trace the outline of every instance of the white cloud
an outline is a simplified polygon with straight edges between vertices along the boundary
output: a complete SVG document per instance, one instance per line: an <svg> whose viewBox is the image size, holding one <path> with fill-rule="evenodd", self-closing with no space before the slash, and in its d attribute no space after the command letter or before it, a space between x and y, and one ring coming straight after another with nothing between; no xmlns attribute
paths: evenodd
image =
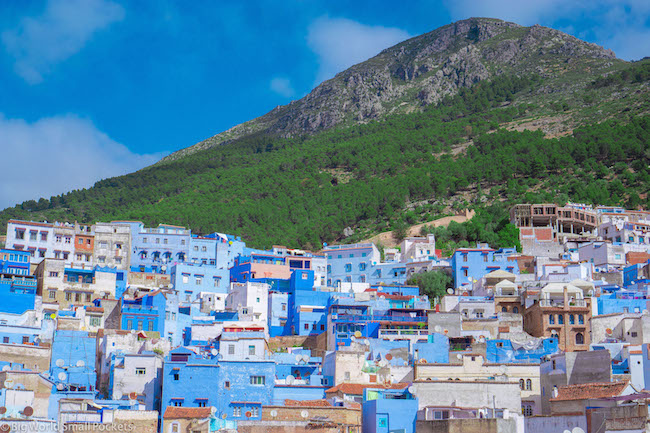
<svg viewBox="0 0 650 433"><path fill-rule="evenodd" d="M270 89L274 92L284 97L289 98L295 95L295 91L289 79L282 77L274 77L270 82Z"/></svg>
<svg viewBox="0 0 650 433"><path fill-rule="evenodd" d="M512 0L445 0L445 4L454 20L476 17L489 17L503 19L527 26L539 24L560 29L578 37L614 50L618 57L628 60L634 60L650 55L650 30L647 24L650 20L650 1L644 0L576 0L572 1L558 0L530 1Z"/></svg>
<svg viewBox="0 0 650 433"><path fill-rule="evenodd" d="M81 50L95 33L124 18L124 9L119 5L107 0L48 0L45 10L40 17L24 17L14 29L3 31L1 38L4 48L15 60L14 66L15 72L30 84L41 83L43 76L49 72L52 66L68 58Z"/></svg>
<svg viewBox="0 0 650 433"><path fill-rule="evenodd" d="M319 70L317 76L317 82L331 78L337 73L355 64L365 61L385 49L411 37L406 31L396 28L377 26L368 26L349 19L322 17L312 23L308 29L307 42L311 50L319 56Z"/></svg>
<svg viewBox="0 0 650 433"><path fill-rule="evenodd" d="M91 121L72 115L43 118L33 123L29 123L21 119L8 119L0 113L0 147L3 151L2 166L0 170L0 209L31 199L47 198L75 189L89 187L98 180L135 171L159 160L164 154L139 155L132 152L123 145L116 142L95 127Z"/></svg>

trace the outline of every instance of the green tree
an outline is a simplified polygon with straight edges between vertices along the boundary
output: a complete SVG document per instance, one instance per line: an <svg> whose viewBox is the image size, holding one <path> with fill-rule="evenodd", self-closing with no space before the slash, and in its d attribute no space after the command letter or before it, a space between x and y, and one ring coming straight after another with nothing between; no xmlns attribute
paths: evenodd
<svg viewBox="0 0 650 433"><path fill-rule="evenodd" d="M407 284L412 285L417 285L420 290L420 294L428 296L433 305L435 298L440 298L446 294L447 288L451 287L452 279L448 274L442 271L431 271L417 274L408 279Z"/></svg>

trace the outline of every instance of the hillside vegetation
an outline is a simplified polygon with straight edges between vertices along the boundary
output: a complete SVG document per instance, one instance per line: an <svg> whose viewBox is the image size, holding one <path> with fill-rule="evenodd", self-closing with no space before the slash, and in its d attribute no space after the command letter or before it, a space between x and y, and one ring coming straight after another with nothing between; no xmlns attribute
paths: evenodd
<svg viewBox="0 0 650 433"><path fill-rule="evenodd" d="M439 100L405 113L397 110L378 119L289 135L281 131L259 130L217 145L194 150L132 174L100 181L94 187L38 201L32 200L0 212L2 226L10 218L82 221L133 219L152 225L162 222L184 225L199 233L218 231L240 234L253 246L266 247L276 244L317 249L324 242L360 240L387 229L402 231L410 225L469 207L478 209L477 216L467 223L451 225L435 232L445 249L482 240L497 246L514 246L518 235L507 222L507 206L518 201L571 201L648 207L650 147L650 103L647 71L650 62L626 63L603 56L580 57L574 47L570 64L597 62L603 67L583 71L549 74L551 54L544 57L545 70L532 67L506 70L441 96ZM506 41L485 39L474 43L498 45ZM534 64L533 60L521 54L519 65ZM559 53L555 66L566 63L566 54ZM510 26L508 31L517 31L526 37L526 28ZM527 128L531 122L542 122L546 128ZM351 236L342 236L346 226L355 230Z"/></svg>

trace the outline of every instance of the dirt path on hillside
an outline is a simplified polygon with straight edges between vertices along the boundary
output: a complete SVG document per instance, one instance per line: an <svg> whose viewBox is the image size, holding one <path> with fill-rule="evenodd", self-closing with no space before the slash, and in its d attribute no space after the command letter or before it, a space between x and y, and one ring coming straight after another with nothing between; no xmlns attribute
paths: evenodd
<svg viewBox="0 0 650 433"><path fill-rule="evenodd" d="M447 226L452 220L458 223L462 223L474 217L475 211L466 210L464 214L460 215L445 217L432 221L411 226L407 232L408 236L420 236L421 228L424 226L432 227ZM391 248L398 246L399 242L393 237L393 231L386 231L365 240L359 242L359 243L372 242L376 244L381 243L384 247Z"/></svg>

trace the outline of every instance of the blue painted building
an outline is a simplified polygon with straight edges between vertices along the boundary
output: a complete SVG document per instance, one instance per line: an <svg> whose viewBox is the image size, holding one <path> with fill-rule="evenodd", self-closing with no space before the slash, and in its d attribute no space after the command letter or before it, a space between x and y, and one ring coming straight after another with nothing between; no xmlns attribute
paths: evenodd
<svg viewBox="0 0 650 433"><path fill-rule="evenodd" d="M327 255L327 285L337 287L344 283L395 284L403 284L406 280L406 264L391 262L381 263L381 255L375 245L371 243L343 245L328 246L323 250Z"/></svg>
<svg viewBox="0 0 650 433"><path fill-rule="evenodd" d="M122 303L121 329L150 332L158 332L161 338L166 338L175 346L180 345L183 340L183 330L190 325L191 320L189 314L182 314L179 307L178 297L173 291L163 290L158 290L142 296L133 300L123 300Z"/></svg>
<svg viewBox="0 0 650 433"><path fill-rule="evenodd" d="M58 413L58 401L62 398L78 398L94 400L96 393L95 387L97 377L95 369L96 349L96 340L85 331L56 330L52 346L51 366L47 376L48 380L52 383L52 392L50 396L48 415L49 419L57 419Z"/></svg>
<svg viewBox="0 0 650 433"><path fill-rule="evenodd" d="M558 339L554 338L547 338L540 341L538 345L532 344L515 347L510 340L499 339L489 340L486 341L486 361L492 363L530 363L539 364L544 356L551 355L559 352Z"/></svg>
<svg viewBox="0 0 650 433"><path fill-rule="evenodd" d="M645 293L641 293L633 291L618 290L614 292L601 294L601 296L597 298L598 315L617 313L640 313L646 310L650 310L650 300Z"/></svg>
<svg viewBox="0 0 650 433"><path fill-rule="evenodd" d="M362 433L386 433L393 432L414 433L415 429L418 407L418 399L407 390L388 389L378 388L365 388L363 392L362 419L363 424Z"/></svg>
<svg viewBox="0 0 650 433"><path fill-rule="evenodd" d="M434 333L427 336L427 342L423 343L417 342L413 344L413 354L416 361L424 360L428 363L449 363L449 356L450 344L449 339L446 335L438 333Z"/></svg>
<svg viewBox="0 0 650 433"><path fill-rule="evenodd" d="M516 249L512 248L504 248L497 250L489 248L463 248L455 250L451 260L452 274L455 288L460 288L464 286L471 286L474 281L477 281L489 273L497 270L501 270L516 274L518 274L519 270L517 261L507 259L517 254Z"/></svg>
<svg viewBox="0 0 650 433"><path fill-rule="evenodd" d="M9 274L3 275L0 274L0 298L2 301L0 308L0 313L22 314L29 310L34 310L37 287L37 283L36 279L30 276L18 276Z"/></svg>
<svg viewBox="0 0 650 433"><path fill-rule="evenodd" d="M181 302L192 302L200 292L219 293L227 295L230 281L230 272L226 269L220 269L213 265L194 264L184 263L176 263L171 268L171 282L174 288L178 293Z"/></svg>
<svg viewBox="0 0 650 433"><path fill-rule="evenodd" d="M261 405L271 405L275 378L275 361L271 359L240 361L221 360L219 356L200 356L185 348L181 347L171 351L164 364L163 383L162 412L169 406L194 407L215 407L217 417L235 420L261 419Z"/></svg>
<svg viewBox="0 0 650 433"><path fill-rule="evenodd" d="M131 270L135 272L144 272L148 270L157 273L170 273L171 265L178 262L186 262L188 258L191 232L183 227L161 224L155 228L145 228L143 222L133 221L113 221L113 223L128 225L131 231L131 256L130 260Z"/></svg>
<svg viewBox="0 0 650 433"><path fill-rule="evenodd" d="M27 251L7 249L0 249L0 274L18 275L23 276L31 275L30 268L31 253Z"/></svg>

